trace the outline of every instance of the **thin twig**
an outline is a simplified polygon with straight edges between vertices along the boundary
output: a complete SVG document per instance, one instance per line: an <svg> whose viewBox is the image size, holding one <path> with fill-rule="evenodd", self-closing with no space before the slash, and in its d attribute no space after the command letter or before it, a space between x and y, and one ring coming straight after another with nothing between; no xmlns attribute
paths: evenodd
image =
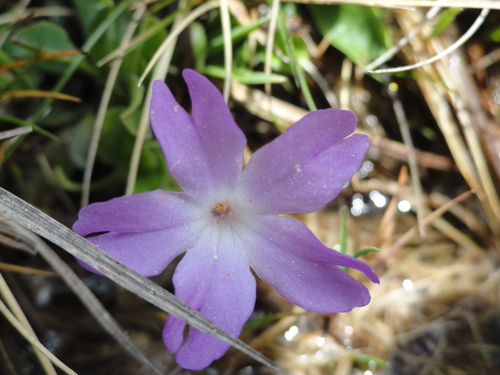
<svg viewBox="0 0 500 375"><path fill-rule="evenodd" d="M284 2L312 4L353 4L365 6L379 7L396 8L430 7L439 6L449 8L460 8L483 9L500 9L500 3L495 0L449 0L445 2L441 0L281 0Z"/></svg>
<svg viewBox="0 0 500 375"><path fill-rule="evenodd" d="M0 263L0 270L10 272L20 273L22 274L38 276L45 277L58 277L58 275L52 272L29 267L22 266L1 262Z"/></svg>
<svg viewBox="0 0 500 375"><path fill-rule="evenodd" d="M68 367L55 356L28 332L26 328L20 323L7 307L0 298L0 311L5 317L16 329L26 340L47 358L55 365L67 374L74 375L78 374Z"/></svg>
<svg viewBox="0 0 500 375"><path fill-rule="evenodd" d="M413 189L414 189L417 203L416 208L419 232L421 237L425 237L425 227L423 223L423 198L422 187L420 183L420 174L416 160L416 156L411 135L410 133L408 121L402 104L397 93L389 88L387 91L393 102L393 107L398 123L403 140L407 150L410 173Z"/></svg>
<svg viewBox="0 0 500 375"><path fill-rule="evenodd" d="M350 85L353 69L353 62L347 58L344 58L342 64L340 75L339 95L340 103L340 109L351 109L351 83Z"/></svg>
<svg viewBox="0 0 500 375"><path fill-rule="evenodd" d="M21 307L17 301L5 280L0 272L0 294L3 298L15 317L24 328L27 334L35 341L39 341L28 320ZM49 359L41 352L36 350L37 348L34 344L33 346L35 349L35 353L40 363L46 374L51 375L57 375L57 374Z"/></svg>
<svg viewBox="0 0 500 375"><path fill-rule="evenodd" d="M453 206L459 203L469 197L473 193L473 189L466 192L451 200L428 215L423 219L423 225L428 225L441 216L446 212ZM384 264L403 246L415 235L418 233L418 229L414 227L409 230L396 241L382 258L378 261L377 266L378 267Z"/></svg>
<svg viewBox="0 0 500 375"><path fill-rule="evenodd" d="M416 33L420 31L423 26L430 20L436 16L441 9L441 7L433 7L425 14L425 19L416 26L406 35L402 38L392 47L371 63L367 65L363 68L363 71L368 72L372 71L381 65L388 61L405 46Z"/></svg>
<svg viewBox="0 0 500 375"><path fill-rule="evenodd" d="M8 139L11 138L32 132L32 130L33 130L31 126L25 126L27 127L23 127L5 131L0 132L0 140Z"/></svg>
<svg viewBox="0 0 500 375"><path fill-rule="evenodd" d="M333 108L339 108L339 104L338 100L333 91L330 87L327 81L324 76L319 70L316 65L311 62L311 60L304 58L298 59L298 62L303 69L309 74L318 85L322 91L325 97L329 104Z"/></svg>

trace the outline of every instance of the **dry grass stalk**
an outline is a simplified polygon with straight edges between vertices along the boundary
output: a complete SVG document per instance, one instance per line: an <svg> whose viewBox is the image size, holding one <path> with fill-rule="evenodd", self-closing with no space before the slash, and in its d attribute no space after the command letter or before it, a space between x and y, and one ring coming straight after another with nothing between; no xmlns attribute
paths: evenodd
<svg viewBox="0 0 500 375"><path fill-rule="evenodd" d="M456 163L460 171L470 187L476 191L488 220L489 225L495 234L499 235L500 211L500 204L498 196L484 161L484 154L479 144L476 127L471 123L471 118L465 114L464 108L474 108L481 111L476 104L465 104L463 100L475 100L474 94L461 92L461 98L452 91L464 85L457 83L467 74L464 69L459 69L460 74L451 74L449 67L458 64L460 60L455 60L454 64L446 57L441 61L437 62L433 65L427 65L420 68L422 74L429 76L432 80L418 80L417 82L445 138ZM444 48L449 42L440 42L438 37L429 40L431 52L424 42L431 31L424 26L423 30L427 33L410 41L412 48L406 48L405 56L414 61L420 61ZM418 13L396 12L397 19L404 33L409 33L414 27L420 23L422 16ZM459 123L454 119L453 112L457 113ZM462 133L462 128L464 130L465 142ZM466 87L472 87L469 83Z"/></svg>
<svg viewBox="0 0 500 375"><path fill-rule="evenodd" d="M32 328L21 307L18 303L14 295L11 291L9 287L1 273L0 274L0 294L8 307L17 321L24 327L26 334L31 337L31 342L39 342L39 340ZM48 375L56 375L56 372L51 362L42 352L38 350L35 344L32 344L36 355L44 371Z"/></svg>
<svg viewBox="0 0 500 375"><path fill-rule="evenodd" d="M449 0L445 1L435 0L281 0L284 2L289 2L311 4L353 4L367 6L408 9L415 10L415 8L424 7L434 7L432 6L447 7L472 8L479 9L500 9L500 4L494 0Z"/></svg>

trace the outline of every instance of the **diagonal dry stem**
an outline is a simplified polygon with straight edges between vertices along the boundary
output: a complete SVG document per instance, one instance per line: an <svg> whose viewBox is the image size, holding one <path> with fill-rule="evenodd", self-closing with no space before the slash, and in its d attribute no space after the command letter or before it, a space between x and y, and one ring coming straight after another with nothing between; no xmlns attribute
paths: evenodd
<svg viewBox="0 0 500 375"><path fill-rule="evenodd" d="M0 188L0 215L5 217L19 224L54 243L108 277L113 281L163 310L175 316L203 332L211 335L233 346L263 364L275 370L280 370L277 366L260 353L251 348L240 340L235 338L213 323L200 313L193 309L166 290L117 261L86 240L55 220L3 188Z"/></svg>

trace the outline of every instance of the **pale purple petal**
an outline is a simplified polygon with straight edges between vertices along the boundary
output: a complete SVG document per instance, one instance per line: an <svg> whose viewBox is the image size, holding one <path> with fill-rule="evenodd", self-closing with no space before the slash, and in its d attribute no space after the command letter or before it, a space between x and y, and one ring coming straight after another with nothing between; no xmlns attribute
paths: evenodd
<svg viewBox="0 0 500 375"><path fill-rule="evenodd" d="M253 201L259 213L310 213L323 207L331 200L336 197L345 184L359 168L369 145L368 136L356 134L346 138L355 130L356 118L352 112L338 109L327 109L311 112L300 120L272 142L259 149L253 156L248 165L243 171L241 183L248 198Z"/></svg>
<svg viewBox="0 0 500 375"><path fill-rule="evenodd" d="M198 214L191 198L183 193L168 192L161 190L156 190L150 192L115 198L105 202L94 203L81 209L78 215L78 219L73 226L73 230L80 235L86 235L99 232L138 233L158 230L186 223Z"/></svg>
<svg viewBox="0 0 500 375"><path fill-rule="evenodd" d="M236 337L253 311L256 290L255 279L250 271L248 263L233 235L216 228L211 231L206 231L195 247L188 251L178 266L173 278L176 296L198 311L232 335ZM170 315L164 329L164 341L167 348L172 351L177 352L176 361L184 368L194 370L201 369L209 365L212 361L221 357L230 345L190 327L188 338L183 344L183 334L185 323Z"/></svg>
<svg viewBox="0 0 500 375"><path fill-rule="evenodd" d="M192 119L198 131L207 160L207 164L210 169L211 175L218 185L223 185L228 188L234 188L241 172L243 152L246 142L246 137L235 122L221 93L207 78L193 70L185 69L183 75L189 89L192 105Z"/></svg>
<svg viewBox="0 0 500 375"><path fill-rule="evenodd" d="M369 292L363 285L337 266L343 266L359 270L364 273L372 281L378 283L378 277L368 265L358 259L347 256L323 245L305 225L294 219L284 217L262 216L257 222L250 227L254 232L247 238L253 249L248 250L248 255L251 266L260 277L286 299L294 304L312 311L333 313L350 311L354 308L366 305L370 300Z"/></svg>
<svg viewBox="0 0 500 375"><path fill-rule="evenodd" d="M183 75L188 85L192 101L193 113L192 119L188 114L177 102L164 82L158 81L153 82L150 110L151 125L166 157L169 170L184 191L188 193L202 194L214 188L221 186L229 188L234 188L241 170L243 149L246 142L245 136L235 123L220 92L207 78L192 70L184 70Z"/></svg>
<svg viewBox="0 0 500 375"><path fill-rule="evenodd" d="M193 236L200 235L183 226L179 226L162 230L150 232L122 234L116 233L108 233L86 239L112 257L143 276L149 277L160 274L175 257L187 250L191 245ZM93 268L80 261L81 265L89 271L96 272Z"/></svg>
<svg viewBox="0 0 500 375"><path fill-rule="evenodd" d="M187 195L183 193L174 193L157 190L151 192L116 198L106 202L95 203L86 207L79 212L79 218L72 228L77 234L84 235L105 232L87 239L115 259L144 276L151 276L159 274L178 255L185 251L200 234L201 229L199 220L200 211L194 206ZM97 272L91 267L81 262L82 266L91 271Z"/></svg>

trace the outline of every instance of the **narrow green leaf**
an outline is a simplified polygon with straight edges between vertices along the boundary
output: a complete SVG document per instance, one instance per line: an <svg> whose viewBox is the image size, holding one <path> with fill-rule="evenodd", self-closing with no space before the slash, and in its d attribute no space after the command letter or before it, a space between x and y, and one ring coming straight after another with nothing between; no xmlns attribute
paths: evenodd
<svg viewBox="0 0 500 375"><path fill-rule="evenodd" d="M355 251L354 257L359 257L367 253L372 252L380 252L380 249L379 249L375 247L366 247L361 249L356 252Z"/></svg>
<svg viewBox="0 0 500 375"><path fill-rule="evenodd" d="M354 357L355 362L357 362L360 366L365 367L369 366L370 362L373 362L377 368L377 369L381 369L386 367L388 363L384 360L377 357L373 355L367 354L356 354Z"/></svg>
<svg viewBox="0 0 500 375"><path fill-rule="evenodd" d="M263 17L247 25L241 26L237 26L231 30L231 38L234 43L242 39L247 36L250 32L259 28L264 24L269 21L268 17ZM209 43L209 53L220 51L223 47L224 43L223 39L223 35L219 35L219 36L212 38Z"/></svg>
<svg viewBox="0 0 500 375"><path fill-rule="evenodd" d="M16 124L25 127L30 127L36 132L54 141L59 142L63 142L63 140L57 136L42 128L30 122L8 115L0 114L0 120L7 122Z"/></svg>
<svg viewBox="0 0 500 375"><path fill-rule="evenodd" d="M283 11L281 10L279 11L277 22L279 34L283 43L284 49L286 54L289 59L289 63L292 74L294 77L297 84L299 82L298 73L299 66L298 65L298 59L295 52L295 48L293 46L292 37L286 25L285 21L283 17Z"/></svg>
<svg viewBox="0 0 500 375"><path fill-rule="evenodd" d="M247 321L244 325L242 330L245 331L270 323L277 321L279 318L277 314L268 314L256 318L252 318Z"/></svg>
<svg viewBox="0 0 500 375"><path fill-rule="evenodd" d="M138 82L139 78L135 75L130 75L126 77L128 85L128 94L126 97L131 99L128 106L119 116L121 121L130 134L136 135L137 133L145 92L144 86L138 86Z"/></svg>
<svg viewBox="0 0 500 375"><path fill-rule="evenodd" d="M340 210L341 216L341 220L339 237L340 243L340 252L344 254L348 253L347 252L348 243L347 224L347 217L348 217L347 213L347 209L344 207Z"/></svg>
<svg viewBox="0 0 500 375"><path fill-rule="evenodd" d="M278 84L284 84L288 82L288 78L285 76L277 74L273 74L267 75L263 72L257 72L242 68L235 67L232 71L232 79L238 82L245 84L263 84L267 83ZM224 79L225 75L225 71L223 67L217 66L206 66L202 71L203 74L211 76L217 78Z"/></svg>
<svg viewBox="0 0 500 375"><path fill-rule="evenodd" d="M440 34L448 25L455 21L456 17L462 12L462 9L458 8L448 8L443 11L438 21L434 26L432 32L430 36L431 38L436 36Z"/></svg>
<svg viewBox="0 0 500 375"><path fill-rule="evenodd" d="M207 36L204 27L198 22L193 22L189 28L189 34L193 52L192 51L195 61L195 67L197 71L202 71L204 66L205 66L208 52L207 40Z"/></svg>

